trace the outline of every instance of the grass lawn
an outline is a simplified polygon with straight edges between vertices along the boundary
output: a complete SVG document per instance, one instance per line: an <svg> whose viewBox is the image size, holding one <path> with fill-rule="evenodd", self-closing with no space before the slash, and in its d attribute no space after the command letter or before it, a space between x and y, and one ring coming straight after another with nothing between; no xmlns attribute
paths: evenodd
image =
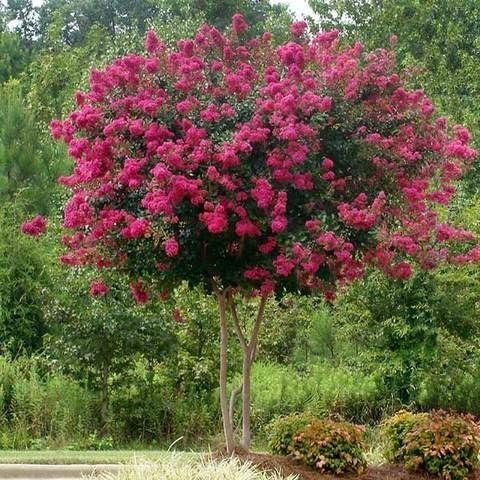
<svg viewBox="0 0 480 480"><path fill-rule="evenodd" d="M155 461L164 459L173 454L164 450L120 450L98 451L80 451L58 450L4 450L0 452L0 463L7 464L25 463L26 464L111 464L131 462L134 458ZM190 452L182 452L181 454L189 457L199 455L198 453ZM176 456L180 452L174 452Z"/></svg>

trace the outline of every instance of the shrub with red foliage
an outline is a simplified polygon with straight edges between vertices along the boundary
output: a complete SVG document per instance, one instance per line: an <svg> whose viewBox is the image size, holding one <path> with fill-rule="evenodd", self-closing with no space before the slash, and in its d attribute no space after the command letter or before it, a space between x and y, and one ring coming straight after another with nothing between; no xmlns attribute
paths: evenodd
<svg viewBox="0 0 480 480"><path fill-rule="evenodd" d="M410 91L396 70L394 52L383 48L366 54L360 42L343 48L336 30L306 37L304 22L292 25L292 40L275 48L268 33L249 41L244 35L247 25L241 14L235 16L229 36L205 24L192 39L179 41L176 48L170 50L150 31L146 37L146 55L128 55L90 74L90 90L76 94L77 109L64 120L50 123L53 137L64 140L76 165L71 175L60 179L73 193L65 208L64 226L71 231L64 239L69 251L61 258L67 264L122 268L133 276L132 295L142 304L153 290L161 291L183 280L209 285L214 277L219 285L244 288L251 293L268 293L276 289L322 290L331 299L336 284L349 282L362 276L366 265L374 265L395 278L409 278L414 263L428 270L444 260L460 263L480 259L480 252L471 233L440 221L435 206L448 204L455 191L454 182L463 175L475 157L468 130L460 126L449 127L444 118L434 118L432 104L421 90ZM460 242L467 244L461 255L450 252L449 245Z"/></svg>
<svg viewBox="0 0 480 480"><path fill-rule="evenodd" d="M320 420L316 419L294 434L291 454L296 459L324 473L332 473L336 474L349 473L361 474L366 468L364 434L364 428L347 422L337 422L327 419Z"/></svg>
<svg viewBox="0 0 480 480"><path fill-rule="evenodd" d="M407 468L413 470L422 470L449 480L463 480L473 473L479 464L480 444L480 426L472 416L449 413L442 411L433 411L429 413L413 414L406 412L400 412L386 422L386 433L391 447L395 447L389 453L397 461L404 463Z"/></svg>
<svg viewBox="0 0 480 480"><path fill-rule="evenodd" d="M298 431L304 428L318 418L307 412L302 413L293 414L276 418L267 426L269 441L268 445L271 452L278 455L289 455L293 453L294 438Z"/></svg>

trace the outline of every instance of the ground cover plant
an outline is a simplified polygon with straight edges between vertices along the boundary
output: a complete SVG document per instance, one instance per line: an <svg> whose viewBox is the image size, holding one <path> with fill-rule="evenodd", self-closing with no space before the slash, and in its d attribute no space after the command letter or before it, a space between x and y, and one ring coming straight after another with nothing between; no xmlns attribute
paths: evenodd
<svg viewBox="0 0 480 480"><path fill-rule="evenodd" d="M221 480L225 479L238 480L298 480L298 477L293 475L285 476L275 472L263 472L249 462L242 462L238 459L233 457L221 460L211 460L207 459L186 461L183 455L173 455L166 461L143 463L145 462L137 462L124 468L119 474L105 474L93 477L108 480L153 480L157 479L172 480L203 480L208 478L210 480Z"/></svg>

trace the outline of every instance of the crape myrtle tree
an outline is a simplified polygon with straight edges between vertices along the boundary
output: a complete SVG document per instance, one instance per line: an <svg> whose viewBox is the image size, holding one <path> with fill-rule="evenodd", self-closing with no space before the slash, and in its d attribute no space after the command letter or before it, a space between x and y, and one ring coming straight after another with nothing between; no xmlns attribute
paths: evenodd
<svg viewBox="0 0 480 480"><path fill-rule="evenodd" d="M268 297L285 292L318 293L333 299L335 288L360 277L369 264L398 279L409 278L414 264L427 270L444 261L463 263L480 258L473 234L441 221L435 206L447 204L455 191L454 182L464 173L475 157L468 131L460 126L449 127L445 119L435 119L432 103L421 91L408 91L395 67L395 53L385 48L366 54L359 43L342 48L337 30L308 36L304 21L291 25L291 40L275 48L268 33L250 40L243 15L235 14L227 36L205 24L192 39L179 41L175 49L168 49L152 31L146 35L146 55L129 55L91 73L89 91L76 93L77 110L62 121L51 122L52 135L65 141L76 164L71 175L60 179L73 193L64 211L66 253L61 258L65 264L77 266L94 265L100 272L91 289L92 295L108 295L108 282L102 272L114 267L130 274L132 295L139 304L166 294L182 282L201 286L215 295L219 306L220 340L220 400L227 451L232 452L235 446L227 392L227 347L230 321L243 350L242 447L250 447L250 372L257 348L258 335ZM242 298L257 297L258 311L250 330L244 330L237 307ZM34 225L30 233L41 233Z"/></svg>

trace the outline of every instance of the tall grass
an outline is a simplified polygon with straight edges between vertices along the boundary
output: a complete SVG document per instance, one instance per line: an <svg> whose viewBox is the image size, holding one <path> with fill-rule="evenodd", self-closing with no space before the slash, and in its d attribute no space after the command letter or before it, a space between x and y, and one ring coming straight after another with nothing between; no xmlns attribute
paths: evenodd
<svg viewBox="0 0 480 480"><path fill-rule="evenodd" d="M23 359L13 360L0 356L0 409L2 413L0 424L0 449L19 449L40 446L45 442L50 446L63 446L82 439L94 428L94 396L82 387L75 381L58 373L42 373L39 362L34 358L27 360Z"/></svg>
<svg viewBox="0 0 480 480"><path fill-rule="evenodd" d="M337 416L359 423L367 423L375 419L381 418L386 408L386 401L380 394L374 377L363 375L346 369L325 364L313 364L307 372L298 372L294 368L275 364L258 362L253 368L252 375L252 410L253 424L259 432L276 416L299 412L308 411L317 416Z"/></svg>

